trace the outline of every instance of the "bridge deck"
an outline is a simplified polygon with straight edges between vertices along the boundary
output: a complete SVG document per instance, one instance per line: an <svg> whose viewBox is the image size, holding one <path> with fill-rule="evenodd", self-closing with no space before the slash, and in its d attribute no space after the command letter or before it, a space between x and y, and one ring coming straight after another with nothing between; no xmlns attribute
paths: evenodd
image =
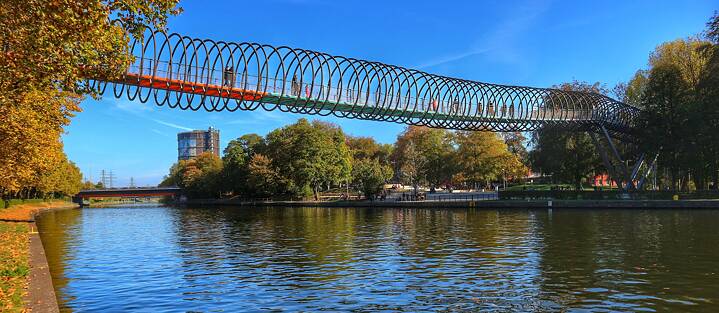
<svg viewBox="0 0 719 313"><path fill-rule="evenodd" d="M385 116L407 118L443 120L462 122L515 124L530 121L565 121L569 119L576 121L593 121L587 110L563 110L559 109L549 110L533 110L527 113L510 110L505 107L503 114L501 109L474 112L482 115L450 110L446 113L439 110L439 105L435 103L436 109L429 105L424 105L413 110L406 105L402 107L399 103L408 102L399 100L396 105L376 104L359 97L355 97L355 102L340 101L341 96L336 92L323 97L321 95L308 97L289 95L280 91L270 92L258 91L254 88L246 89L234 86L220 85L217 79L209 78L213 83L189 81L182 79L172 79L161 76L143 75L132 73L127 73L123 80L115 82L127 85L205 96L236 100L257 101L305 110L320 112L324 111L339 112L371 116ZM275 90L279 89L275 85L266 89ZM307 89L310 85L304 85Z"/></svg>
<svg viewBox="0 0 719 313"><path fill-rule="evenodd" d="M520 86L501 85L448 77L382 63L331 55L310 50L243 42L237 43L194 38L149 29L143 37L133 39L129 48L135 58L122 79L110 81L95 77L97 90L105 92L105 83L113 83L114 95L119 97L123 94L130 98L186 110L227 111L263 109L314 115L334 115L338 117L384 121L449 129L507 131L531 131L543 125L559 125L581 129L595 129L601 125L613 133L628 134L633 132L633 121L640 111L634 107L595 93Z"/></svg>

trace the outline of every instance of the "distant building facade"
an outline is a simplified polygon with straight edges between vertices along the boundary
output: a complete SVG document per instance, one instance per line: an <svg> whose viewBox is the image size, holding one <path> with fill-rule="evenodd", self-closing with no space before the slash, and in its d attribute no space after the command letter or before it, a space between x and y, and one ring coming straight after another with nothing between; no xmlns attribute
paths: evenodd
<svg viewBox="0 0 719 313"><path fill-rule="evenodd" d="M204 152L210 152L219 157L220 146L219 137L219 130L211 127L207 130L195 130L187 132L178 133L177 137L178 143L178 160L187 160L192 159Z"/></svg>

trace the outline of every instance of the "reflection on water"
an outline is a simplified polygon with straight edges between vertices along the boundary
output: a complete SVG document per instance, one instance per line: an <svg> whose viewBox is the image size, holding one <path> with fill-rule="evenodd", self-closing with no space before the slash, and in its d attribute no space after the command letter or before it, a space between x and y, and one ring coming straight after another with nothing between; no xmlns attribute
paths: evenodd
<svg viewBox="0 0 719 313"><path fill-rule="evenodd" d="M71 210L46 213L38 223L63 311L353 311L522 311L595 310L646 311L687 310L713 312L719 300L719 277L716 266L719 255L718 211L536 210L497 211L485 210L288 208L180 208L143 206L137 207Z"/></svg>

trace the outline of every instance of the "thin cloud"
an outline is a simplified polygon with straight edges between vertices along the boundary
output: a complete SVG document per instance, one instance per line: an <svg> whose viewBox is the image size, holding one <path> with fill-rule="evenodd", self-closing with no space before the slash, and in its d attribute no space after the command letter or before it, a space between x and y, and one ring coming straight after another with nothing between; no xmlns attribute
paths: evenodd
<svg viewBox="0 0 719 313"><path fill-rule="evenodd" d="M482 54L491 50L489 49L480 49L478 50L473 50L453 55L434 60L415 66L416 69L426 69L446 64L455 62L466 58Z"/></svg>
<svg viewBox="0 0 719 313"><path fill-rule="evenodd" d="M194 130L193 129L188 127L183 126L172 123L167 122L155 119L150 119L155 122L163 125L181 130L190 131Z"/></svg>
<svg viewBox="0 0 719 313"><path fill-rule="evenodd" d="M152 111L152 109L149 105L136 101L123 100L119 100L115 102L115 107L123 111L124 111L136 114L142 112Z"/></svg>
<svg viewBox="0 0 719 313"><path fill-rule="evenodd" d="M289 114L278 111L267 111L261 108L254 111L243 112L246 117L241 118L230 121L224 124L258 124L268 122L282 122L288 119Z"/></svg>
<svg viewBox="0 0 719 313"><path fill-rule="evenodd" d="M494 26L482 35L475 39L474 46L475 48L463 51L415 66L415 68L422 70L456 62L468 58L482 54L488 54L488 58L496 58L507 64L514 65L521 65L523 59L522 54L523 50L516 47L521 44L520 37L525 31L535 25L537 19L543 15L548 9L553 1L549 0L533 2L517 8L516 10L502 19L495 21Z"/></svg>
<svg viewBox="0 0 719 313"><path fill-rule="evenodd" d="M156 129L149 129L153 132L161 136L171 138L174 137L164 132L160 131Z"/></svg>

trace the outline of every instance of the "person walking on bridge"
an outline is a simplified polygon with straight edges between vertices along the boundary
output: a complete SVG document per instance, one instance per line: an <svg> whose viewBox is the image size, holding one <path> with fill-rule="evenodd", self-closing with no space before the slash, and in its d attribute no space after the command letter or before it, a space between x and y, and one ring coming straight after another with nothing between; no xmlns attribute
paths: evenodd
<svg viewBox="0 0 719 313"><path fill-rule="evenodd" d="M234 71L232 66L227 66L224 71L223 80L223 86L233 87L232 86L233 84L232 79L233 81Z"/></svg>
<svg viewBox="0 0 719 313"><path fill-rule="evenodd" d="M297 76L295 73L294 75L291 82L291 92L293 96L299 96L300 91L299 91L300 89L298 81Z"/></svg>

